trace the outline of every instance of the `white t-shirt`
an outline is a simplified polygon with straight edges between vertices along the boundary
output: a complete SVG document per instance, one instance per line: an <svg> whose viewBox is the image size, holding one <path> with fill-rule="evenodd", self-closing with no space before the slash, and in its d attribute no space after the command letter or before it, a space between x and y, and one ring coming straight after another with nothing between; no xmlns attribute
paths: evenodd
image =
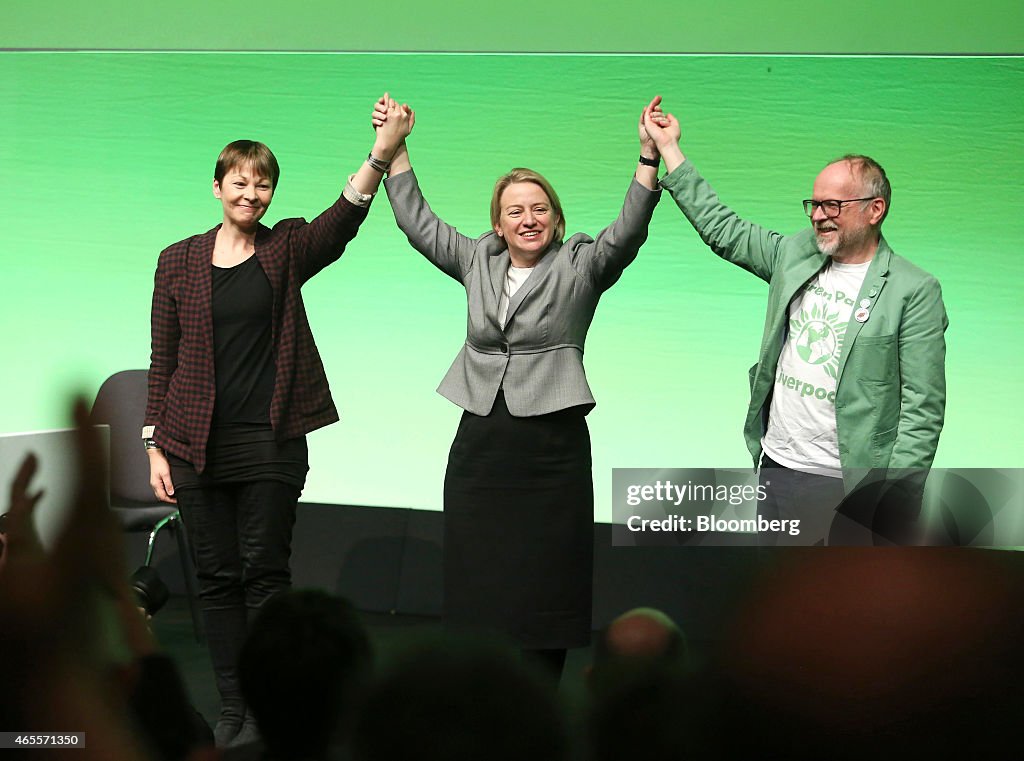
<svg viewBox="0 0 1024 761"><path fill-rule="evenodd" d="M842 264L830 260L817 276L809 281L790 303L788 331L780 355L770 409L768 427L761 444L767 456L784 466L796 470L841 478L834 404L840 358L847 326L854 312L856 300L870 263Z"/></svg>
<svg viewBox="0 0 1024 761"><path fill-rule="evenodd" d="M503 330L506 322L508 307L510 301L512 297L525 282L533 271L533 267L517 267L510 265L505 278L501 296L499 300L498 313L499 324Z"/></svg>

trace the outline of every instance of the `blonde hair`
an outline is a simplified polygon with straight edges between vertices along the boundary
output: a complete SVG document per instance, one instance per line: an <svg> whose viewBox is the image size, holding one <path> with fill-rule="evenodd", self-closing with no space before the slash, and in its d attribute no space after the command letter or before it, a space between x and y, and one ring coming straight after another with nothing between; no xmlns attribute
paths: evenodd
<svg viewBox="0 0 1024 761"><path fill-rule="evenodd" d="M543 176L531 169L519 167L513 169L498 179L495 185L491 200L490 211L491 225L493 230L498 225L501 214L500 198L507 187L515 183L530 182L539 186L545 193L557 218L553 234L553 241L561 242L565 232L565 222L560 201L552 186Z"/></svg>

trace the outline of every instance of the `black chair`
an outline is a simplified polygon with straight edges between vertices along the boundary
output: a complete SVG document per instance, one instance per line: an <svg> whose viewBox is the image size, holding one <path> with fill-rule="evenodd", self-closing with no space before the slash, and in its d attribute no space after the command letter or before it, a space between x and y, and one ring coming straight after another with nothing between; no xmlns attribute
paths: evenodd
<svg viewBox="0 0 1024 761"><path fill-rule="evenodd" d="M110 426L110 504L126 532L149 532L145 564L133 577L137 590L145 592L163 586L150 566L157 536L168 527L176 537L182 573L185 583L195 635L198 642L204 641L198 606L195 578L185 530L176 506L156 500L149 484L149 461L141 439L148 389L148 372L144 370L126 370L114 374L105 380L98 391L91 413L91 423Z"/></svg>

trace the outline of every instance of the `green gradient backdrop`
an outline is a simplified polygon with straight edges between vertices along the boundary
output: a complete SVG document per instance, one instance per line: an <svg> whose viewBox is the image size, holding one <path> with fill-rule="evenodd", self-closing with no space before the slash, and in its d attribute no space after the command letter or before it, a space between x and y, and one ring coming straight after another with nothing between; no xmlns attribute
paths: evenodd
<svg viewBox="0 0 1024 761"><path fill-rule="evenodd" d="M171 4L140 0L94 0L88 4L70 0L15 0L3 11L0 44L10 48L223 50L545 52L916 53L1018 53L1024 51L1024 5L1018 0L929 0L858 0L854 3L807 0L716 0L710 3L657 0L630 3L583 0L517 0L512 4L492 4L469 0L395 0L341 4L333 0L304 0L300 3L283 3L278 0L248 0L244 4L219 0L178 0Z"/></svg>
<svg viewBox="0 0 1024 761"><path fill-rule="evenodd" d="M267 141L283 165L282 181L266 221L315 214L331 202L373 142L367 119L372 102L386 87L418 109L410 152L426 195L439 215L469 234L484 232L492 180L513 165L530 165L552 179L565 205L568 230L595 233L616 215L637 155L636 117L646 99L658 92L683 120L685 151L739 213L785 232L808 224L799 207L818 169L831 157L852 150L872 154L889 170L895 199L885 233L895 249L941 279L950 318L948 415L937 465L1019 467L1024 439L1020 407L1021 245L1024 235L1020 180L1024 170L1024 60L1011 58L917 58L276 54L8 53L0 55L0 202L6 231L0 251L0 313L5 361L0 432L62 426L65 422L62 394L73 381L93 392L113 370L147 366L152 273L161 247L219 222L219 205L209 192L213 161L222 144L241 136ZM591 415L598 520L610 520L611 467L741 467L748 462L740 431L746 403L746 370L756 357L767 287L711 255L667 197L661 204L639 259L602 301L587 346L586 365L599 406ZM464 339L464 291L409 249L382 197L344 258L305 287L307 306L343 422L312 435L306 501L439 508L444 464L460 411L433 391Z"/></svg>

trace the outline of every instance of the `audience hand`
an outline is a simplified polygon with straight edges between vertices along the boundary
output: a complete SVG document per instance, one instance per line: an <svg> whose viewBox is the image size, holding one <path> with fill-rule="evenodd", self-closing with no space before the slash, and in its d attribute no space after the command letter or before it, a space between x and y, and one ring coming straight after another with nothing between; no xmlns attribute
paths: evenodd
<svg viewBox="0 0 1024 761"><path fill-rule="evenodd" d="M42 492L31 490L30 483L36 469L35 458L26 458L12 484L8 534L10 555L0 577L0 647L5 659L5 690L0 699L0 722L14 730L41 730L86 731L89 743L81 753L83 759L140 759L145 756L125 717L123 698L111 668L120 665L109 657L133 635L114 622L114 628L103 628L116 619L118 603L130 596L123 557L121 529L108 507L106 495L106 465L96 431L89 424L85 401L76 401L78 482L65 525L51 551L44 552L31 520Z"/></svg>
<svg viewBox="0 0 1024 761"><path fill-rule="evenodd" d="M42 491L30 492L29 485L36 472L38 465L36 457L30 454L25 457L11 485L3 547L0 550L0 574L8 560L34 562L43 558L43 549L33 522L34 511L43 493Z"/></svg>

